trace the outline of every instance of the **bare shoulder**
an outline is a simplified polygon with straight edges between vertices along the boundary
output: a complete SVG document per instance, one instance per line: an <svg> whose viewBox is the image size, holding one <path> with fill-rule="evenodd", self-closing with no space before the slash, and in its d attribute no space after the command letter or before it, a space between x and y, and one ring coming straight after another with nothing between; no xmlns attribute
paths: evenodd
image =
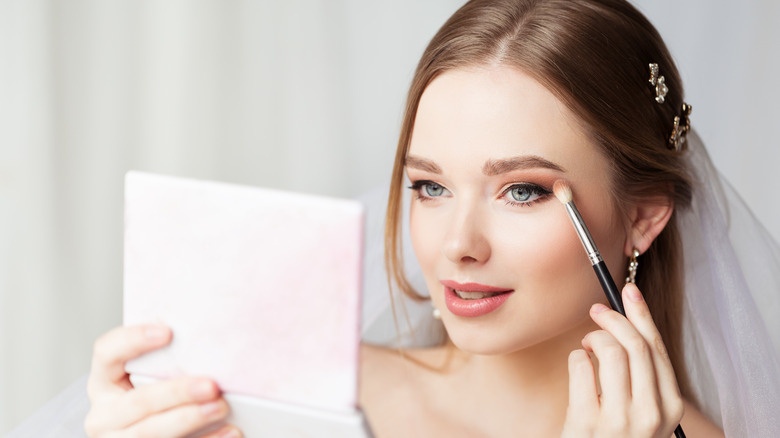
<svg viewBox="0 0 780 438"><path fill-rule="evenodd" d="M439 366L447 356L443 348L400 350L363 344L361 348L359 398L359 402L377 438L405 436L403 437L432 436L429 429L435 425L437 408L441 403L438 396L443 392L439 390L446 375Z"/></svg>
<svg viewBox="0 0 780 438"><path fill-rule="evenodd" d="M399 350L365 344L361 345L359 403L369 423L376 438L399 436L412 436L398 429L403 425L410 424L411 416L415 416L416 412L409 401L415 399L413 385L409 380L415 376L404 363L404 357ZM407 421L398 421L405 418Z"/></svg>
<svg viewBox="0 0 780 438"><path fill-rule="evenodd" d="M361 347L360 374L360 397L363 405L373 406L390 403L408 401L411 396L418 397L422 389L429 381L431 377L426 371L426 366L436 355L436 349L427 349L401 350L371 345L364 343Z"/></svg>
<svg viewBox="0 0 780 438"><path fill-rule="evenodd" d="M713 423L700 411L691 403L685 400L685 412L681 422L681 424L687 436L693 438L702 437L725 438L725 434L718 426Z"/></svg>
<svg viewBox="0 0 780 438"><path fill-rule="evenodd" d="M372 406L375 402L383 400L396 395L405 388L399 387L407 381L403 377L401 357L401 353L397 350L362 343L360 353L360 401L363 406Z"/></svg>

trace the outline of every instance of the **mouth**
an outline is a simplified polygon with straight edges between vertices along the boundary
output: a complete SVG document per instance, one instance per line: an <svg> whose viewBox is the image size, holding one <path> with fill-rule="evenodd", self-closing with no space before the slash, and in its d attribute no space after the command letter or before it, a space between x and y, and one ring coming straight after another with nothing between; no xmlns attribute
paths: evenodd
<svg viewBox="0 0 780 438"><path fill-rule="evenodd" d="M507 293L512 291L507 291L491 293L477 292L464 291L453 289L453 291L458 298L465 300L475 300L487 298Z"/></svg>
<svg viewBox="0 0 780 438"><path fill-rule="evenodd" d="M461 283L451 280L440 280L441 284L448 288L453 290L462 299L479 299L512 291L512 289L486 285L477 283Z"/></svg>
<svg viewBox="0 0 780 438"><path fill-rule="evenodd" d="M448 280L440 281L445 288L445 300L447 307L454 315L466 317L473 317L486 315L496 310L507 300L515 290L490 286L474 283L467 283L463 284Z"/></svg>

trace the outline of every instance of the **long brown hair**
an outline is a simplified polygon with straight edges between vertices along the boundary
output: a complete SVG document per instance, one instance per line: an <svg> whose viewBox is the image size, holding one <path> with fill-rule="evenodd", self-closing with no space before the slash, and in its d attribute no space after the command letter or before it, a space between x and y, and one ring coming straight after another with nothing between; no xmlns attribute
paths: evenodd
<svg viewBox="0 0 780 438"><path fill-rule="evenodd" d="M401 193L405 162L420 98L429 83L444 71L476 65L505 65L520 69L546 87L578 117L584 128L611 164L611 196L619 211L640 200L661 197L672 200L676 208L685 208L691 203L691 184L680 153L667 148L674 117L678 115L683 101L683 88L677 68L658 32L642 14L625 0L474 0L465 4L444 24L429 44L418 65L409 90L394 166L388 204L385 235L387 271L391 281L410 297L419 300L427 299L413 289L404 274L400 239ZM642 257L637 284L643 292L668 351L683 395L692 396L684 366L681 348L683 278L682 273L682 250L674 213L672 219ZM648 82L650 62L659 64L669 90L664 105L655 102L655 92Z"/></svg>

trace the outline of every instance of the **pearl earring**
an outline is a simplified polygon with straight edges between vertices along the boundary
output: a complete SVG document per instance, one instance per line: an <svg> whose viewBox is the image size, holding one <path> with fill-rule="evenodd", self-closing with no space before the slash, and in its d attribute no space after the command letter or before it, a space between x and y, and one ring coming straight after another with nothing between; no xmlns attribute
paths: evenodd
<svg viewBox="0 0 780 438"><path fill-rule="evenodd" d="M637 258L640 254L638 250L634 248L631 255L629 262L628 269L628 276L626 279L626 283L630 283L635 284L635 279L637 271L638 263Z"/></svg>

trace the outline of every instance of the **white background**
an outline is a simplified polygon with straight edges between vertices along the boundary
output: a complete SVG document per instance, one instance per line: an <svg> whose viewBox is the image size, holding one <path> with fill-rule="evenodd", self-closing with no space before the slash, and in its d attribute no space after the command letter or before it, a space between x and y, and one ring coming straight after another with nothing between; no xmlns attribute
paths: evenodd
<svg viewBox="0 0 780 438"><path fill-rule="evenodd" d="M419 56L432 35L461 2L453 0L387 2L352 0L315 1L165 0L0 0L0 435L9 430L88 369L92 343L99 334L121 323L122 219L123 173L133 169L341 196L353 196L388 180L406 89ZM696 0L644 0L635 2L658 27L677 60L693 109L692 121L716 162L776 238L780 237L780 208L776 191L780 186L780 122L778 74L780 67L780 3L773 0L726 1Z"/></svg>

